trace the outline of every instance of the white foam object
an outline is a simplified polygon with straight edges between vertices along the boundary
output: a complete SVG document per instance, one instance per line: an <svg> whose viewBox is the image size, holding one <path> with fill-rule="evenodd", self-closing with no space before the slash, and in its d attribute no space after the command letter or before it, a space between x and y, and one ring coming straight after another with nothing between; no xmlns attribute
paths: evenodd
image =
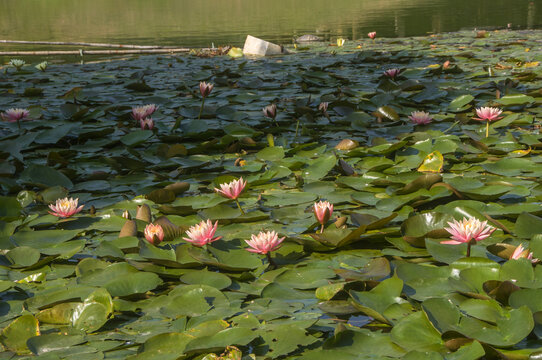
<svg viewBox="0 0 542 360"><path fill-rule="evenodd" d="M261 56L278 55L283 54L284 52L282 47L276 44L254 37L248 34L243 49L243 54L248 55L257 55Z"/></svg>

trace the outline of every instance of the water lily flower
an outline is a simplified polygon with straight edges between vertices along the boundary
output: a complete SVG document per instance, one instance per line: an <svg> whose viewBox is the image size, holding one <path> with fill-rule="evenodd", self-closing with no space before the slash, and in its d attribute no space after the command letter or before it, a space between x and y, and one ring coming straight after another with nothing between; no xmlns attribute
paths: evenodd
<svg viewBox="0 0 542 360"><path fill-rule="evenodd" d="M127 211L129 210L125 210L122 214L121 216L126 219L129 220L131 220L131 216L129 212Z"/></svg>
<svg viewBox="0 0 542 360"><path fill-rule="evenodd" d="M492 107L482 107L476 109L476 113L478 117L478 118L474 117L473 119L481 121L486 121L486 137L488 137L489 133L489 122L501 119L502 117L498 116L502 114L502 110L498 108Z"/></svg>
<svg viewBox="0 0 542 360"><path fill-rule="evenodd" d="M198 224L191 226L186 232L187 237L182 238L196 246L201 247L222 238L221 236L215 237L214 236L217 229L218 221L216 221L214 225L208 218L207 221L202 221Z"/></svg>
<svg viewBox="0 0 542 360"><path fill-rule="evenodd" d="M214 190L221 195L228 198L235 200L237 199L244 189L247 183L242 177L237 180L232 180L231 182L227 183L220 184L221 189L215 188Z"/></svg>
<svg viewBox="0 0 542 360"><path fill-rule="evenodd" d="M3 121L10 122L17 122L20 129L20 121L27 119L29 115L29 110L20 108L12 108L0 114L1 117Z"/></svg>
<svg viewBox="0 0 542 360"><path fill-rule="evenodd" d="M276 119L275 121L276 116L277 108L275 104L271 104L263 108L262 111L265 117L273 119L274 120L276 124Z"/></svg>
<svg viewBox="0 0 542 360"><path fill-rule="evenodd" d="M321 102L318 107L318 109L329 121L329 114L327 112L329 104L328 102Z"/></svg>
<svg viewBox="0 0 542 360"><path fill-rule="evenodd" d="M200 81L199 88L202 98L202 102L198 118L198 120L202 118L201 117L204 107L205 100L207 96L211 93L215 85L211 83L201 82Z"/></svg>
<svg viewBox="0 0 542 360"><path fill-rule="evenodd" d="M147 241L154 245L157 245L163 241L165 234L163 229L161 225L157 224L150 223L145 227L144 232L145 237Z"/></svg>
<svg viewBox="0 0 542 360"><path fill-rule="evenodd" d="M517 260L521 258L525 258L529 260L533 263L535 263L539 261L538 259L534 258L533 259L533 254L531 251L530 253L528 249L523 248L523 244L520 244L514 251L512 255L510 256L510 260Z"/></svg>
<svg viewBox="0 0 542 360"><path fill-rule="evenodd" d="M40 63L35 66L35 68L43 72L45 72L45 71L48 66L48 62L46 61L44 61Z"/></svg>
<svg viewBox="0 0 542 360"><path fill-rule="evenodd" d="M11 59L9 63L9 65L10 65L16 68L17 71L21 71L19 70L26 64L24 60L18 59Z"/></svg>
<svg viewBox="0 0 542 360"><path fill-rule="evenodd" d="M388 77L393 80L400 74L401 70L396 68L392 68L394 69L389 69L385 71L384 70L384 75Z"/></svg>
<svg viewBox="0 0 542 360"><path fill-rule="evenodd" d="M244 240L250 247L250 248L245 249L250 252L263 254L265 255L272 251L274 251L278 249L285 238L286 237L279 238L277 233L274 231L269 231L265 232L261 231L258 235L251 234L251 240Z"/></svg>
<svg viewBox="0 0 542 360"><path fill-rule="evenodd" d="M344 44L346 40L343 38L337 38L337 45L338 47L342 47Z"/></svg>
<svg viewBox="0 0 542 360"><path fill-rule="evenodd" d="M132 110L132 116L136 121L140 121L147 118L153 114L158 108L159 107L154 104L150 104L138 107L133 107Z"/></svg>
<svg viewBox="0 0 542 360"><path fill-rule="evenodd" d="M83 209L84 205L78 206L78 198L74 199L65 197L67 198L61 199L57 199L55 205L51 204L50 203L49 208L53 211L49 211L50 214L61 218L66 218L70 217L75 214L80 212Z"/></svg>
<svg viewBox="0 0 542 360"><path fill-rule="evenodd" d="M376 32L370 32L367 34L370 39L374 40L376 37Z"/></svg>
<svg viewBox="0 0 542 360"><path fill-rule="evenodd" d="M487 224L487 221L482 221L472 217L468 219L464 217L462 221L455 220L452 222L448 222L449 228L444 228L452 235L451 240L441 241L440 244L450 244L455 245L467 243L467 257L470 257L470 248L473 242L484 240L492 234L495 229Z"/></svg>
<svg viewBox="0 0 542 360"><path fill-rule="evenodd" d="M240 210L242 214L245 214L239 203L238 198L248 183L241 177L240 179L231 181L232 182L220 184L220 189L216 188L214 190L219 194L225 197L236 201L237 205Z"/></svg>
<svg viewBox="0 0 542 360"><path fill-rule="evenodd" d="M313 211L316 218L321 225L321 232L322 234L324 230L324 226L329 220L333 212L333 204L331 204L327 201L320 201L316 203L314 203Z"/></svg>
<svg viewBox="0 0 542 360"><path fill-rule="evenodd" d="M502 113L502 110L498 108L490 107L482 107L476 109L476 113L478 117L479 118L474 118L475 120L486 121L492 121L501 119L502 117L498 116Z"/></svg>
<svg viewBox="0 0 542 360"><path fill-rule="evenodd" d="M413 111L409 117L413 123L413 124L418 125L424 125L429 124L433 120L432 116L428 113L423 111Z"/></svg>
<svg viewBox="0 0 542 360"><path fill-rule="evenodd" d="M326 113L328 108L329 103L327 102L321 102L318 107L318 110L322 112L322 113Z"/></svg>
<svg viewBox="0 0 542 360"><path fill-rule="evenodd" d="M200 82L199 86L200 92L202 97L205 98L211 93L214 87L214 84L205 82Z"/></svg>
<svg viewBox="0 0 542 360"><path fill-rule="evenodd" d="M154 122L152 118L146 118L140 120L140 125L142 130L149 129L147 130L152 130L154 127Z"/></svg>

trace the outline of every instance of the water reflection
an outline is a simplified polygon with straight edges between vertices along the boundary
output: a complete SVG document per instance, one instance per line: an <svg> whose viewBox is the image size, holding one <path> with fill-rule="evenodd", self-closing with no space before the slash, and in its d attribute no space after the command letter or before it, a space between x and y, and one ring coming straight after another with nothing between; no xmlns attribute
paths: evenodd
<svg viewBox="0 0 542 360"><path fill-rule="evenodd" d="M185 46L208 46L212 43L241 45L247 33L281 43L290 43L293 37L308 33L314 33L330 40L338 36L353 39L364 38L369 31L377 31L380 36L409 36L479 27L506 27L509 22L515 27L527 28L540 27L542 20L541 6L536 6L535 1L521 0L361 0L157 0L152 1L144 0L0 0L0 37L6 39L113 42L145 44L163 44Z"/></svg>

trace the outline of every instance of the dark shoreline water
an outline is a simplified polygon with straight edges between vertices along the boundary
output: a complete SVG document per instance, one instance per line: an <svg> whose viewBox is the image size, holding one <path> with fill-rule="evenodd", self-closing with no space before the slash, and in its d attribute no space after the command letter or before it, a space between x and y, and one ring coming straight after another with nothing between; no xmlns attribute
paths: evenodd
<svg viewBox="0 0 542 360"><path fill-rule="evenodd" d="M199 1L179 0L159 0L150 2L143 0L80 0L76 2L69 0L50 0L46 1L30 0L0 0L0 39L63 41L80 41L137 44L170 45L192 47L207 47L213 45L242 45L246 35L250 34L283 44L291 43L294 37L308 33L317 34L329 42L340 36L349 40L365 38L368 31L377 31L379 37L405 37L478 28L505 28L510 24L513 29L539 28L542 24L542 1L472 0L382 0L378 1L360 0L338 0L331 2L323 0L203 0ZM28 46L1 45L0 49L29 49Z"/></svg>

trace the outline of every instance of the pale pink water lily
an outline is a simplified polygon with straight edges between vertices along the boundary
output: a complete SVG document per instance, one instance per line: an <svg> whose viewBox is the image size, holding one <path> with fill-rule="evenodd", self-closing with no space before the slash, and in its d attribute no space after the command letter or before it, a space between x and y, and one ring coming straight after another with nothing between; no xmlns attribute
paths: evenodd
<svg viewBox="0 0 542 360"><path fill-rule="evenodd" d="M533 263L535 263L539 261L538 259L534 258L533 257L533 253L523 247L523 244L520 244L514 251L512 255L511 255L509 259L512 260L517 260L523 258L525 258L529 260Z"/></svg>
<svg viewBox="0 0 542 360"><path fill-rule="evenodd" d="M502 117L498 116L502 114L502 110L498 108L492 107L482 107L476 109L476 113L478 117L479 118L474 118L475 120L486 121L493 121L501 119Z"/></svg>
<svg viewBox="0 0 542 360"><path fill-rule="evenodd" d="M57 199L55 204L50 204L49 207L52 211L49 211L50 214L61 218L66 218L70 217L75 214L80 212L83 209L84 205L78 206L78 198L75 199L66 197L62 199Z"/></svg>
<svg viewBox="0 0 542 360"><path fill-rule="evenodd" d="M140 121L149 117L159 108L154 104L149 104L143 106L137 107L133 107L132 110L132 116L136 121Z"/></svg>
<svg viewBox="0 0 542 360"><path fill-rule="evenodd" d="M201 247L222 238L221 236L215 237L214 236L217 229L218 221L216 221L214 225L208 218L207 221L202 221L198 224L191 226L186 232L187 237L182 238L196 246Z"/></svg>
<svg viewBox="0 0 542 360"><path fill-rule="evenodd" d="M20 121L26 120L30 113L28 109L18 108L11 108L0 114L0 117L1 115L3 121L10 122L17 122L20 129Z"/></svg>
<svg viewBox="0 0 542 360"><path fill-rule="evenodd" d="M227 198L229 198L235 201L240 211L243 215L245 214L238 200L238 198L248 183L241 178L237 180L232 180L231 182L227 183L220 184L220 189L216 188L214 190L219 194Z"/></svg>
<svg viewBox="0 0 542 360"><path fill-rule="evenodd" d="M327 102L321 102L318 107L318 109L329 121L330 119L330 117L327 111L328 109L329 103ZM296 136L297 134L297 127L296 129Z"/></svg>
<svg viewBox="0 0 542 360"><path fill-rule="evenodd" d="M163 241L165 234L163 229L161 225L157 224L150 223L145 227L144 232L145 237L147 241L154 245L157 245Z"/></svg>
<svg viewBox="0 0 542 360"><path fill-rule="evenodd" d="M214 87L214 84L205 82L200 82L199 87L200 92L202 97L202 102L198 118L198 120L201 119L201 116L203 112L205 100L207 96L211 93Z"/></svg>
<svg viewBox="0 0 542 360"><path fill-rule="evenodd" d="M263 108L262 111L265 117L270 118L274 120L276 117L277 108L275 104L271 104Z"/></svg>
<svg viewBox="0 0 542 360"><path fill-rule="evenodd" d="M486 137L488 137L489 133L489 123L492 121L498 120L502 118L502 117L498 116L501 115L502 111L501 109L493 107L482 107L476 109L476 113L478 117L478 118L474 117L473 119L480 121L486 121Z"/></svg>
<svg viewBox="0 0 542 360"><path fill-rule="evenodd" d="M205 82L200 82L199 86L200 92L202 97L205 98L211 93L214 87L214 84Z"/></svg>
<svg viewBox="0 0 542 360"><path fill-rule="evenodd" d="M140 119L140 125L142 130L149 129L147 130L152 130L154 127L154 120L151 118Z"/></svg>
<svg viewBox="0 0 542 360"><path fill-rule="evenodd" d="M325 114L327 112L329 104L328 102L321 102L318 107L318 110Z"/></svg>
<svg viewBox="0 0 542 360"><path fill-rule="evenodd" d="M370 32L366 35L368 35L368 37L374 40L376 37L376 32Z"/></svg>
<svg viewBox="0 0 542 360"><path fill-rule="evenodd" d="M321 225L321 231L322 233L324 229L324 225L329 221L333 212L333 204L332 204L327 201L320 201L314 203L313 210L316 218Z"/></svg>
<svg viewBox="0 0 542 360"><path fill-rule="evenodd" d="M488 221L481 221L472 217L468 219L464 218L460 221L455 220L452 222L448 222L449 228L444 228L452 235L451 240L441 241L440 244L449 244L456 245L466 243L467 245L467 257L470 257L470 248L473 242L481 241L489 237L496 229L486 223Z"/></svg>
<svg viewBox="0 0 542 360"><path fill-rule="evenodd" d="M413 124L418 125L425 125L431 123L433 119L431 115L429 113L422 111L413 111L410 116L408 116L411 120Z"/></svg>
<svg viewBox="0 0 542 360"><path fill-rule="evenodd" d="M385 71L384 70L384 75L393 80L400 74L401 70L396 68L391 68L393 69L389 69Z"/></svg>
<svg viewBox="0 0 542 360"><path fill-rule="evenodd" d="M271 252L276 250L280 247L282 242L284 241L285 237L279 238L277 233L274 231L269 231L265 232L261 231L258 235L251 234L251 240L244 240L250 247L250 248L245 249L250 252L263 254L265 255Z"/></svg>
<svg viewBox="0 0 542 360"><path fill-rule="evenodd" d="M227 183L220 184L221 189L215 188L214 190L218 193L223 196L234 200L237 199L244 189L247 183L242 177L237 180L232 180L231 182Z"/></svg>

